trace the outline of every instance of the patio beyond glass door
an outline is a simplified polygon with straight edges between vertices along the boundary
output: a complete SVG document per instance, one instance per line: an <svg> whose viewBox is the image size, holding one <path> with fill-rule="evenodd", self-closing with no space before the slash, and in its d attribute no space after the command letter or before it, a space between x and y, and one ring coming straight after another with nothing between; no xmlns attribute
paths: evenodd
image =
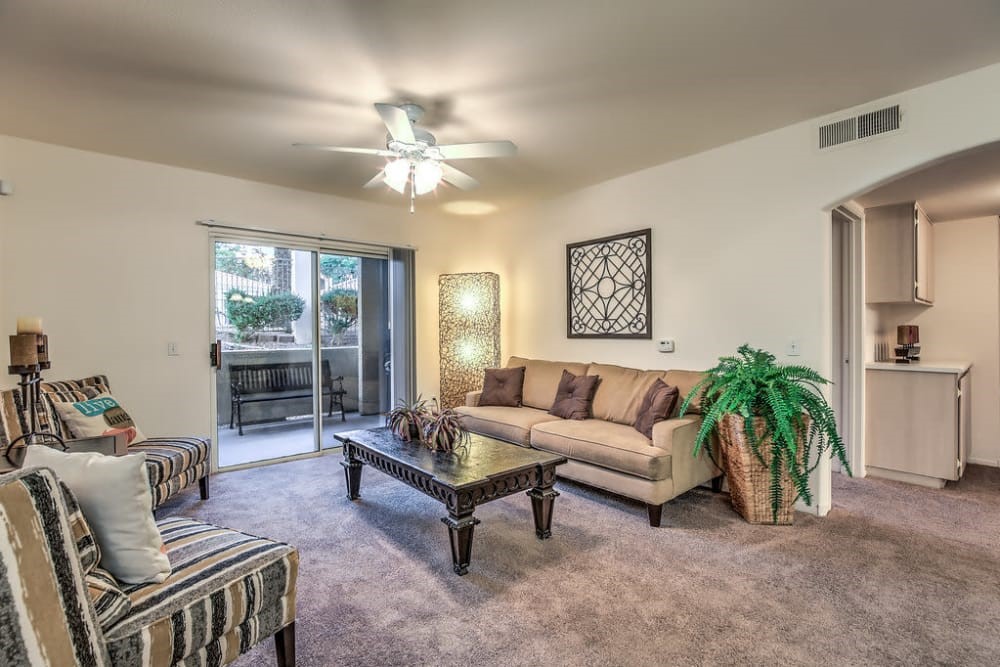
<svg viewBox="0 0 1000 667"><path fill-rule="evenodd" d="M216 337L222 344L221 366L216 373L216 388L218 424L217 438L220 468L315 451L315 396L322 379L314 371L314 256L314 251L263 245L217 241L215 245L215 319Z"/></svg>
<svg viewBox="0 0 1000 667"><path fill-rule="evenodd" d="M216 372L216 402L219 467L228 467L305 454L340 445L333 436L340 431L378 426L389 407L391 380L388 259L330 253L318 248L297 248L227 240L214 241L215 262L214 281L215 339L221 342L221 363Z"/></svg>

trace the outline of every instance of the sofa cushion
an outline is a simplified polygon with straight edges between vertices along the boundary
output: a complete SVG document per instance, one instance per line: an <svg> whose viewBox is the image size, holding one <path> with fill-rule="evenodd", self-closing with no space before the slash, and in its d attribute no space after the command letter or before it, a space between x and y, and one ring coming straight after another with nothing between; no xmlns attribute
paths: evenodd
<svg viewBox="0 0 1000 667"><path fill-rule="evenodd" d="M531 430L531 445L537 449L563 455L571 459L593 464L654 481L669 479L671 471L671 455L663 449L651 445L650 440L629 425L622 425L596 419L582 420L565 420L538 424Z"/></svg>
<svg viewBox="0 0 1000 667"><path fill-rule="evenodd" d="M633 425L636 430L652 440L654 424L668 419L673 411L678 399L679 392L677 388L666 384L660 379L656 379L649 389L640 406L636 420Z"/></svg>
<svg viewBox="0 0 1000 667"><path fill-rule="evenodd" d="M633 425L637 420L640 406L650 388L656 380L665 378L665 371L647 371L606 364L592 363L588 369L588 375L599 375L602 379L594 399L593 412L594 418L625 425Z"/></svg>
<svg viewBox="0 0 1000 667"><path fill-rule="evenodd" d="M197 466L209 458L210 449L208 441L198 438L174 437L176 438L151 438L131 446L127 449L131 453L141 452L146 454L147 465L151 486L155 487Z"/></svg>
<svg viewBox="0 0 1000 667"><path fill-rule="evenodd" d="M479 398L478 404L484 406L495 406L520 407L522 403L524 376L525 367L513 367L515 368L492 369L486 369L484 373L484 382L482 391Z"/></svg>
<svg viewBox="0 0 1000 667"><path fill-rule="evenodd" d="M71 402L53 402L52 406L62 423L73 438L87 438L124 433L128 443L141 442L147 439L132 418L116 399L110 393L103 393L93 397Z"/></svg>
<svg viewBox="0 0 1000 667"><path fill-rule="evenodd" d="M95 388L98 393L110 393L110 384L106 375L96 375L76 380L54 381L47 381L40 383L40 392L82 391L88 388Z"/></svg>
<svg viewBox="0 0 1000 667"><path fill-rule="evenodd" d="M100 565L121 581L130 583L161 582L170 574L170 562L162 552L163 544L151 510L152 498L144 455L108 456L95 452L64 452L43 446L29 446L23 462L24 467L39 466L49 467L62 479L75 495L100 548Z"/></svg>
<svg viewBox="0 0 1000 667"><path fill-rule="evenodd" d="M86 575L86 585L101 628L106 631L124 617L131 608L131 601L111 574L100 568L96 568Z"/></svg>
<svg viewBox="0 0 1000 667"><path fill-rule="evenodd" d="M679 415L680 408L687 396L697 383L705 377L705 373L701 371L681 370L670 370L665 373L664 380L669 385L678 387L680 396L671 417L675 417ZM700 414L700 401L696 399L692 401L688 409L688 413Z"/></svg>
<svg viewBox="0 0 1000 667"><path fill-rule="evenodd" d="M589 364L525 359L518 357L511 357L507 364L507 368L525 366L522 403L525 406L547 411L551 408L556 394L563 370L567 370L576 375L585 375Z"/></svg>
<svg viewBox="0 0 1000 667"><path fill-rule="evenodd" d="M526 407L517 408L497 406L459 406L454 409L460 416L463 426L470 431L523 446L530 447L530 429L537 424L560 420L545 411Z"/></svg>
<svg viewBox="0 0 1000 667"><path fill-rule="evenodd" d="M568 371L564 370L552 407L548 413L561 418L579 420L590 418L592 414L592 405L594 394L600 381L600 377L593 375L575 375Z"/></svg>
<svg viewBox="0 0 1000 667"><path fill-rule="evenodd" d="M158 522L173 570L171 576L161 583L125 588L133 606L128 615L106 633L105 637L112 661L116 665L172 665L199 654L206 647L216 647L219 639L236 630L227 646L219 646L227 660L214 660L207 664L224 664L295 619L295 588L299 553L289 545L183 518L171 518Z"/></svg>
<svg viewBox="0 0 1000 667"><path fill-rule="evenodd" d="M67 509L69 520L69 524L77 549L82 569L85 575L90 573L96 568L100 558L100 550L95 536L81 509L76 497L67 485L60 481L60 487Z"/></svg>

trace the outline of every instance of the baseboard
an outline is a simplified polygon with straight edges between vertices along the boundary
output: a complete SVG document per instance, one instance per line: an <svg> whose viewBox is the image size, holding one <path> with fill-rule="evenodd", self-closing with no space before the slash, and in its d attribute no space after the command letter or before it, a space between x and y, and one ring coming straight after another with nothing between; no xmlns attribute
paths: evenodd
<svg viewBox="0 0 1000 667"><path fill-rule="evenodd" d="M826 516L832 508L832 505L826 504L821 505L819 504L807 505L801 500L796 500L795 509L797 511L815 515L822 517Z"/></svg>
<svg viewBox="0 0 1000 667"><path fill-rule="evenodd" d="M916 474L892 470L869 466L867 471L871 477L876 477L937 489L944 488L946 481L943 479Z"/></svg>
<svg viewBox="0 0 1000 667"><path fill-rule="evenodd" d="M1000 467L1000 460L992 459L986 459L969 457L968 462L970 464L979 465L991 467Z"/></svg>

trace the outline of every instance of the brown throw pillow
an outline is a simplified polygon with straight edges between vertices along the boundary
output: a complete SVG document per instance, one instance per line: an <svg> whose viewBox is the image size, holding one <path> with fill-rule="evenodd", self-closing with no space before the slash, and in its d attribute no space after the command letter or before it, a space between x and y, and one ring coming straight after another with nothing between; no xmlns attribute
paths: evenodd
<svg viewBox="0 0 1000 667"><path fill-rule="evenodd" d="M633 426L648 438L652 439L652 430L655 423L668 419L672 412L679 398L679 389L664 382L658 378L647 392L639 408L637 418Z"/></svg>
<svg viewBox="0 0 1000 667"><path fill-rule="evenodd" d="M494 369L485 369L483 390L479 402L479 406L493 406L520 407L522 403L522 396L525 370L525 366L512 368Z"/></svg>
<svg viewBox="0 0 1000 667"><path fill-rule="evenodd" d="M563 369L562 375L552 407L549 411L550 414L566 419L583 420L592 416L592 402L601 377L594 375L575 375Z"/></svg>

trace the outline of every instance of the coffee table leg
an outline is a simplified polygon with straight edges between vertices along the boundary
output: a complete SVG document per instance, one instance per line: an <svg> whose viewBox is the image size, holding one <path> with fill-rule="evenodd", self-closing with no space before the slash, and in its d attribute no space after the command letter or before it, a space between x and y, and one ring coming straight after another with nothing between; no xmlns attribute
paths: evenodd
<svg viewBox="0 0 1000 667"><path fill-rule="evenodd" d="M551 537L551 525L554 499L560 495L551 485L546 487L535 487L526 493L531 498L536 534L539 539L546 539Z"/></svg>
<svg viewBox="0 0 1000 667"><path fill-rule="evenodd" d="M470 514L463 516L451 514L447 517L442 518L442 522L448 527L453 561L453 571L460 576L467 574L471 558L471 551L474 528L480 521Z"/></svg>
<svg viewBox="0 0 1000 667"><path fill-rule="evenodd" d="M348 491L348 498L353 501L360 498L360 486L363 463L353 456L353 448L347 443L345 443L343 450L345 460L340 463L344 467Z"/></svg>

